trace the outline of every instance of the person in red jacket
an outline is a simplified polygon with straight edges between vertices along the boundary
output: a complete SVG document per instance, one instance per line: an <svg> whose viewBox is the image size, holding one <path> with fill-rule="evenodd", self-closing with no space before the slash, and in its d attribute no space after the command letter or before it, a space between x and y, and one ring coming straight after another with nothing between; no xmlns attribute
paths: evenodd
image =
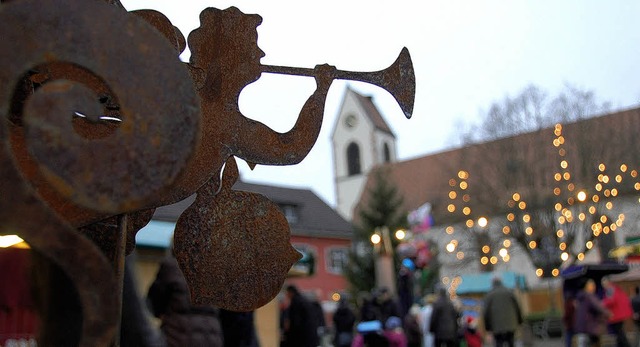
<svg viewBox="0 0 640 347"><path fill-rule="evenodd" d="M611 314L608 321L610 332L616 336L616 347L629 347L630 345L626 336L623 326L625 320L632 318L633 312L631 305L631 302L628 296L622 289L607 278L603 278L602 283L605 293L602 302Z"/></svg>

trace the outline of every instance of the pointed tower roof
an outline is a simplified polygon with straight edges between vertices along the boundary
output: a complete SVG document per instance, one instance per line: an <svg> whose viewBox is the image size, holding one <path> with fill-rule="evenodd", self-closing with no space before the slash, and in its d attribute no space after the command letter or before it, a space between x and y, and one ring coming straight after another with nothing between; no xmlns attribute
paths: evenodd
<svg viewBox="0 0 640 347"><path fill-rule="evenodd" d="M365 96L358 93L348 87L348 90L353 93L356 98L362 107L365 111L365 115L369 118L374 125L376 129L387 133L395 138L395 135L390 128L380 112L373 102L372 96Z"/></svg>
<svg viewBox="0 0 640 347"><path fill-rule="evenodd" d="M396 137L380 112L373 102L372 96L366 96L359 93L354 90L349 86L347 86L344 94L340 113L341 113L348 95L351 95L358 105L362 110L365 117L370 120L374 128L390 135L395 139ZM336 130L338 123L337 121L334 125L332 132L332 137Z"/></svg>

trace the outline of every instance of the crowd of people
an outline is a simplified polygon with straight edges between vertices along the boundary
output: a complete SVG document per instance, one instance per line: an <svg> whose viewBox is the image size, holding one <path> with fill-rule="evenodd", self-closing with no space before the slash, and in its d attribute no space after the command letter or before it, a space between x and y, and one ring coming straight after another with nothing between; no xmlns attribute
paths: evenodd
<svg viewBox="0 0 640 347"><path fill-rule="evenodd" d="M281 347L299 346L310 347L329 344L336 347L457 347L463 345L467 347L482 347L484 337L478 326L480 314L463 313L460 303L451 299L450 294L445 287L438 287L435 294L430 294L424 297L421 304L415 303L404 312L401 298L392 296L388 288L377 288L368 293L362 293L353 306L346 297L341 298L333 315L331 333L317 316L318 312L312 308L313 299L300 293L295 286L287 286L287 298L283 303L281 327ZM483 311L486 329L493 337L497 346L514 347L514 332L522 322L522 314L519 303L512 292L503 286L501 280L496 278L491 292L487 294ZM322 345L323 336L328 337Z"/></svg>
<svg viewBox="0 0 640 347"><path fill-rule="evenodd" d="M609 334L615 337L616 347L631 347L623 326L625 321L633 318L637 329L640 329L640 291L636 286L636 296L632 299L617 285L605 277L601 282L601 287L599 291L598 285L594 279L586 279L579 291L574 295L568 294L565 300L565 307L563 319L567 347L574 345L581 347L586 346L600 346L603 334ZM639 345L638 333L636 333L635 347Z"/></svg>
<svg viewBox="0 0 640 347"><path fill-rule="evenodd" d="M445 287L437 287L434 294L429 294L404 311L401 299L385 288L377 288L368 293L364 293L353 302L346 296L341 297L333 313L326 316L320 304L320 293L303 293L294 285L287 285L282 302L280 318L280 347L313 347L330 345L336 347L481 347L485 345L500 347L515 347L515 333L523 322L523 314L518 300L512 291L504 286L500 278L496 277L492 280L492 288L484 297L480 310L463 312L459 301L453 300ZM162 319L161 346L227 346L258 347L259 343L254 326L252 312L240 313L190 305L186 284L174 258L168 257L162 264L155 281L149 290L147 299L153 314ZM636 287L636 296L632 299L615 283L603 277L600 288L594 279L586 279L581 289L565 298L564 317L566 347L600 346L604 333L615 337L616 347L632 347L622 326L624 322L632 318L640 332L640 289ZM632 345L639 346L640 333ZM483 325L482 329L477 325L480 320Z"/></svg>

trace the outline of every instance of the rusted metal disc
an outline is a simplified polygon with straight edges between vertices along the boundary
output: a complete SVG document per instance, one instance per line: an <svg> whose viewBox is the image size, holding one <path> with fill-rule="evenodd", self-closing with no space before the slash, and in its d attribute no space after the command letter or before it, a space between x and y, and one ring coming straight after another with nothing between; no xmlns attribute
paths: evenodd
<svg viewBox="0 0 640 347"><path fill-rule="evenodd" d="M268 303L279 293L289 269L302 256L290 245L290 230L286 219L276 204L259 194L235 191L230 188L238 178L237 168L233 158L227 161L223 186L220 192L216 192L217 182L209 182L198 191L196 200L181 216L177 222L174 239L175 254L189 286L193 304L219 307L235 311L251 311Z"/></svg>
<svg viewBox="0 0 640 347"><path fill-rule="evenodd" d="M0 85L15 86L23 75L33 67L54 62L64 62L76 65L99 77L107 84L118 104L121 121L114 133L102 138L89 139L74 131L71 121L76 111L98 120L101 110L97 95L92 95L70 78L36 90L25 106L24 121L27 147L40 166L45 177L64 196L79 204L96 210L115 213L144 206L178 177L198 141L199 101L187 70L179 60L175 50L165 38L140 18L98 1L26 0L0 6L0 30L3 38L0 51ZM0 116L6 117L13 87L3 88L0 98Z"/></svg>

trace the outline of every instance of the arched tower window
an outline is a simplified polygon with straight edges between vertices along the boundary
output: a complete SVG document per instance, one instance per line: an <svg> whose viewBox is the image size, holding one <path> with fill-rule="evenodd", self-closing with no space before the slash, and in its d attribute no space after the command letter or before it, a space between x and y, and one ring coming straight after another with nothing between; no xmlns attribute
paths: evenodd
<svg viewBox="0 0 640 347"><path fill-rule="evenodd" d="M353 142L348 145L347 150L347 158L348 172L348 176L356 175L361 173L361 168L360 153L359 146Z"/></svg>
<svg viewBox="0 0 640 347"><path fill-rule="evenodd" d="M387 163L391 162L391 155L389 147L387 143L384 143L383 148L383 158L385 163Z"/></svg>

